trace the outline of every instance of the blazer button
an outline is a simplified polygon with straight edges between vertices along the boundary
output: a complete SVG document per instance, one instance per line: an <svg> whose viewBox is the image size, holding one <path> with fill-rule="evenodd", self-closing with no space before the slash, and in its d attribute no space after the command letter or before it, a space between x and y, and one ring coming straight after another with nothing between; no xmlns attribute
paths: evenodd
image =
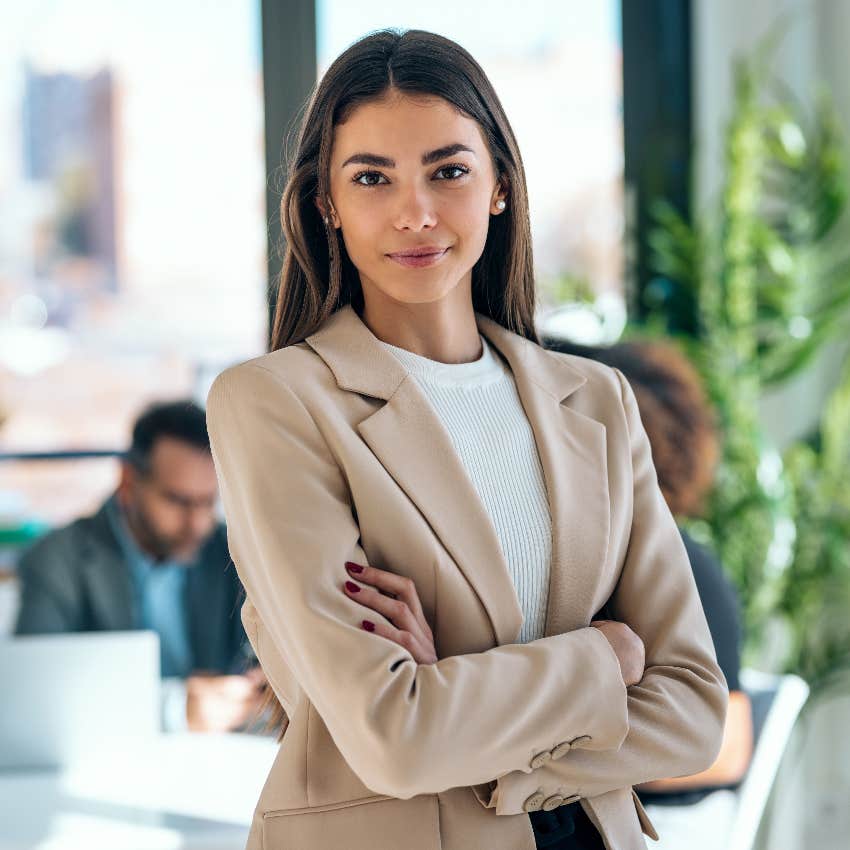
<svg viewBox="0 0 850 850"><path fill-rule="evenodd" d="M571 742L565 741L558 744L551 752L551 753L553 759L558 759L564 756L571 748Z"/></svg>
<svg viewBox="0 0 850 850"><path fill-rule="evenodd" d="M542 809L546 811L550 811L560 806L564 802L564 798L558 793L547 798L542 805Z"/></svg>
<svg viewBox="0 0 850 850"><path fill-rule="evenodd" d="M541 791L537 791L525 800L523 807L524 811L529 812L539 810L546 796Z"/></svg>
<svg viewBox="0 0 850 850"><path fill-rule="evenodd" d="M571 747L581 747L584 743L592 740L592 736L586 735L577 737L570 742Z"/></svg>
<svg viewBox="0 0 850 850"><path fill-rule="evenodd" d="M534 756L530 763L531 769L537 769L547 762L552 758L552 754L549 750L538 753Z"/></svg>

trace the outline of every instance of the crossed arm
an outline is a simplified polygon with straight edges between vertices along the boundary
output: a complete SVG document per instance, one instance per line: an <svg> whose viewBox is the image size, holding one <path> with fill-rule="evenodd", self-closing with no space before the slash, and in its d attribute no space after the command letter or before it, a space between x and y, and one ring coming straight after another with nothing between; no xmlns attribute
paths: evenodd
<svg viewBox="0 0 850 850"><path fill-rule="evenodd" d="M600 630L588 627L530 642L418 665L411 650L365 632L354 600L339 590L345 562L368 564L341 471L312 415L278 375L259 365L245 364L226 371L214 382L207 401L208 425L226 514L231 553L244 586L271 638L271 652L288 666L323 719L342 754L369 789L404 799L453 787L492 785L492 794L481 802L502 814L520 813L525 799L540 784L562 785L585 797L643 781L702 770L714 760L720 744L728 694L719 669L683 544L655 480L648 444L631 391L620 376L633 456L635 500L632 533L618 586L611 600L612 617L629 625L644 642L648 667L642 681L626 690L617 656ZM531 771L528 752L583 736L585 746ZM495 707L479 714L474 730L465 721L471 702ZM588 687L587 669L594 669L594 688Z"/></svg>
<svg viewBox="0 0 850 850"><path fill-rule="evenodd" d="M708 787L730 785L741 781L749 765L753 749L753 730L751 704L748 696L743 691L730 691L729 706L724 731L722 746L717 758L709 768L693 775L654 780L638 785L638 790L656 792L675 792Z"/></svg>
<svg viewBox="0 0 850 850"><path fill-rule="evenodd" d="M644 641L646 662L642 680L627 689L629 732L620 746L600 751L575 749L533 771L517 770L497 777L484 792L477 792L483 805L495 808L498 815L524 812L523 803L538 787L563 789L564 794L588 797L662 778L692 775L709 768L720 750L728 702L728 690L716 656L684 544L658 485L649 442L642 424L634 394L623 375L617 369L631 448L634 493L632 527L621 575L608 606L613 619L627 624Z"/></svg>

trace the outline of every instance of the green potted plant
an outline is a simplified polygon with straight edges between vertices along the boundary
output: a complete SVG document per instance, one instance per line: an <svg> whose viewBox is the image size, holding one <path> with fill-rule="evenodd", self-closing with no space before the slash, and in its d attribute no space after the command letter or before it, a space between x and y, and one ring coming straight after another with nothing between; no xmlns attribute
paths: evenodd
<svg viewBox="0 0 850 850"><path fill-rule="evenodd" d="M770 76L770 60L776 43L771 39L750 56L735 62L733 111L725 133L725 178L720 199L690 222L664 201L654 205L655 227L651 235L652 265L657 275L645 294L650 316L643 327L630 330L630 335L670 334L671 328L694 327L692 335L673 334L701 372L720 419L725 447L704 519L691 523L691 532L711 545L740 590L745 629L745 663L780 670L795 670L814 683L848 660L850 625L850 575L846 494L842 500L839 471L850 472L850 463L842 450L850 419L850 378L846 377L822 419L821 439L793 445L781 456L767 439L758 419L758 404L766 391L783 385L810 364L826 343L850 329L850 256L839 224L846 205L847 183L843 143L833 106L823 92L809 111ZM671 304L685 305L691 316L670 315ZM769 652L770 637L784 636L780 651Z"/></svg>

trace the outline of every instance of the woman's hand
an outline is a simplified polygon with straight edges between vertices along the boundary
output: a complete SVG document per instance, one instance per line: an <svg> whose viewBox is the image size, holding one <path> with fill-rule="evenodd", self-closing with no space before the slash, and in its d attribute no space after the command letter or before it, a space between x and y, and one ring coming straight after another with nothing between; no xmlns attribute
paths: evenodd
<svg viewBox="0 0 850 850"><path fill-rule="evenodd" d="M407 649L419 664L434 664L437 660L432 632L425 618L414 582L410 579L375 567L359 565L346 561L346 570L359 582L346 581L343 586L343 591L348 596L382 615L390 622L362 620L362 628L387 638Z"/></svg>
<svg viewBox="0 0 850 850"><path fill-rule="evenodd" d="M627 624L611 620L595 620L589 624L603 633L617 656L620 666L622 678L627 687L638 683L642 679L645 667L645 648L642 640Z"/></svg>

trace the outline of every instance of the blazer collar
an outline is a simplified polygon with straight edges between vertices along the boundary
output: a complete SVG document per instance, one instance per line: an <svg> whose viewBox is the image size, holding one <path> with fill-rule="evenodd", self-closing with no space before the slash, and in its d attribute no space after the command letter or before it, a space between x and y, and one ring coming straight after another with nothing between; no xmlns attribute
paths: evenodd
<svg viewBox="0 0 850 850"><path fill-rule="evenodd" d="M349 304L335 312L306 342L326 362L340 388L387 401L356 426L364 441L411 501L417 506L471 585L488 612L497 644L515 643L524 619L496 530L446 430L424 393L392 353L386 350ZM476 311L478 329L509 363L523 407L533 430L546 485L552 523L553 544L545 634L558 634L589 624L589 612L596 611L597 580L608 551L609 513L605 425L570 408L565 402L588 379L563 358L510 331Z"/></svg>
<svg viewBox="0 0 850 850"><path fill-rule="evenodd" d="M405 369L391 353L385 349L350 304L340 308L325 321L321 328L305 340L329 366L340 388L381 399L388 400L407 376ZM555 357L540 346L507 329L483 314L476 312L475 317L479 330L505 358L513 371L526 370L540 387L561 402L586 382L586 377L562 359Z"/></svg>

